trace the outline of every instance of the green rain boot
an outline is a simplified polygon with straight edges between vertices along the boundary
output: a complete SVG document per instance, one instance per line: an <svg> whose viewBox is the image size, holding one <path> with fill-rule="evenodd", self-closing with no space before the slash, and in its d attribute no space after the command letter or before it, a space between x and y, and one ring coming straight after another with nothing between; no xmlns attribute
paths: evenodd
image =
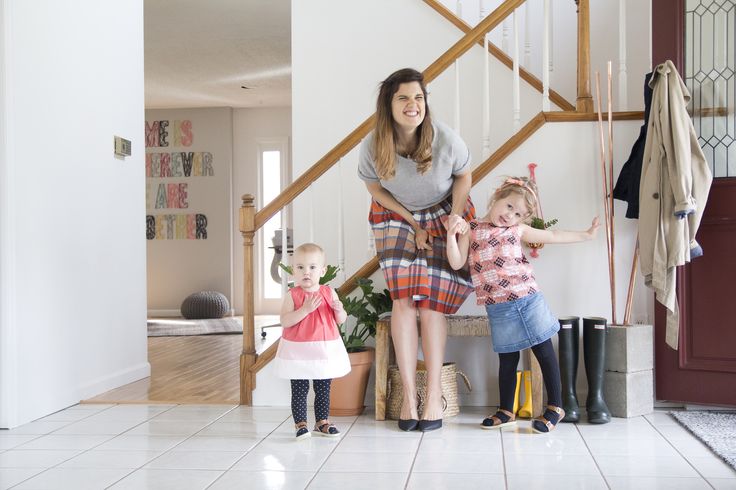
<svg viewBox="0 0 736 490"><path fill-rule="evenodd" d="M576 383L578 367L579 347L579 317L563 317L559 319L560 329L558 333L559 359L562 393L562 402L565 415L561 422L570 422L574 423L579 421L580 413L576 390Z"/></svg>
<svg viewBox="0 0 736 490"><path fill-rule="evenodd" d="M588 394L586 404L588 422L592 424L604 424L610 422L610 413L603 396L603 390L605 366L605 344L607 331L606 327L607 319L596 317L584 317L583 322L584 364L588 383Z"/></svg>

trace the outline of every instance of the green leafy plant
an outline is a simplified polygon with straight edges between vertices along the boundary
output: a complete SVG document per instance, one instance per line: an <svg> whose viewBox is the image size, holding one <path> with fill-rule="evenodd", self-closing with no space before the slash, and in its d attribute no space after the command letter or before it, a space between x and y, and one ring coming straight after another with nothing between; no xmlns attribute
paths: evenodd
<svg viewBox="0 0 736 490"><path fill-rule="evenodd" d="M538 229L546 229L550 227L555 225L558 221L557 219L553 219L545 222L543 219L536 216L531 217L530 227Z"/></svg>
<svg viewBox="0 0 736 490"><path fill-rule="evenodd" d="M557 219L553 219L545 222L542 218L533 215L530 221L530 225L532 228L544 230L556 224L558 221ZM532 249L531 256L537 258L538 254L537 250L543 248L544 244L542 243L528 243L527 245Z"/></svg>
<svg viewBox="0 0 736 490"><path fill-rule="evenodd" d="M375 336L377 323L381 315L392 310L392 302L389 291L385 289L380 292L374 292L373 283L371 279L362 278L357 280L357 284L360 290L360 296L354 297L340 298L347 314L355 319L355 325L349 332L347 328L347 322L339 327L341 337L348 352L357 352L365 349L365 342L370 338Z"/></svg>
<svg viewBox="0 0 736 490"><path fill-rule="evenodd" d="M326 267L327 269L325 274L320 278L319 283L321 285L327 284L337 276L337 272L340 270L339 266L327 265ZM290 275L293 275L293 270L291 266L284 264L280 262L279 267L284 271ZM290 283L290 287L294 284Z"/></svg>

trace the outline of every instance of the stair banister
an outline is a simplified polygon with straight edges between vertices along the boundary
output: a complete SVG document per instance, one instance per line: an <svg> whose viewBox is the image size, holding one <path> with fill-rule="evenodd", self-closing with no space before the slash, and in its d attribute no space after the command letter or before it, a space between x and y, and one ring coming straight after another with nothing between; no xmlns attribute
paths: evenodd
<svg viewBox="0 0 736 490"><path fill-rule="evenodd" d="M437 0L422 0L427 4L444 17L464 33L470 32L471 28L466 22L456 16ZM503 49L490 42L486 49L499 61L509 68L513 69L513 62ZM550 100L564 111L575 111L575 106L555 91L551 89L549 91ZM543 83L527 70L521 69L520 74L521 78L533 88L541 93L543 90ZM552 35L552 15L550 10L550 36ZM550 71L553 71L553 63L551 53L550 54ZM483 46L484 40L480 39L477 44ZM553 44L550 37L550 46Z"/></svg>
<svg viewBox="0 0 736 490"><path fill-rule="evenodd" d="M543 28L542 73L543 95L542 110L548 112L551 110L551 106L549 93L550 64L550 28L551 24L550 7L550 0L543 0Z"/></svg>
<svg viewBox="0 0 736 490"><path fill-rule="evenodd" d="M513 20L514 39L513 42L514 47L513 52L513 86L512 90L513 100L513 124L514 130L518 130L521 125L520 89L520 82L519 59L520 55L519 42L519 30L518 13L515 9L512 16Z"/></svg>
<svg viewBox="0 0 736 490"><path fill-rule="evenodd" d="M279 210L293 201L305 188L333 166L337 161L351 150L373 129L375 122L375 114L373 114L323 157L288 186L273 200L256 213L255 220L256 229L260 228ZM459 57L466 52L488 32L494 28L515 9L523 4L526 0L506 0L487 17L467 33L434 62L422 72L427 85L436 78Z"/></svg>
<svg viewBox="0 0 736 490"><path fill-rule="evenodd" d="M593 112L593 103L591 91L590 72L590 23L589 0L575 0L578 8L577 11L577 88L576 111L581 112Z"/></svg>
<svg viewBox="0 0 736 490"><path fill-rule="evenodd" d="M252 405L252 389L255 385L255 376L250 369L255 363L257 359L255 347L254 316L254 303L253 284L254 280L253 239L256 231L254 198L253 194L244 194L242 198L242 203L239 214L239 228L243 237L244 259L243 263L244 279L243 314L243 350L240 357L240 378L241 382L240 395L240 405ZM243 389L246 385L249 389Z"/></svg>

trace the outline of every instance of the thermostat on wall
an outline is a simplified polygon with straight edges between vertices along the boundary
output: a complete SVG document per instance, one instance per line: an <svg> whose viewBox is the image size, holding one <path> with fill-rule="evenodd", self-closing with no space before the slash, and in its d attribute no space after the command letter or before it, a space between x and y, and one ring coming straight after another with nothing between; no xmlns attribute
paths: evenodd
<svg viewBox="0 0 736 490"><path fill-rule="evenodd" d="M114 147L115 155L120 156L131 156L131 141L115 135L114 140Z"/></svg>

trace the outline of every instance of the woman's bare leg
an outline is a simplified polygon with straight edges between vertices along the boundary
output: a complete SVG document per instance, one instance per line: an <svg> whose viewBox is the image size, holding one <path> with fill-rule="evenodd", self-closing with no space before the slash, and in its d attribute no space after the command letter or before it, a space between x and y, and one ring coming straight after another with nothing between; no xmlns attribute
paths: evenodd
<svg viewBox="0 0 736 490"><path fill-rule="evenodd" d="M398 365L402 382L403 396L400 418L405 420L412 419L418 419L417 406L416 375L416 369L418 345L418 336L416 314L416 309L408 298L393 300L391 323L391 332Z"/></svg>
<svg viewBox="0 0 736 490"><path fill-rule="evenodd" d="M424 411L420 418L427 420L436 420L442 418L442 407L441 370L444 360L447 332L447 324L444 314L426 309L419 309L421 328L422 348L424 355L424 359L427 370L427 399L424 405Z"/></svg>

